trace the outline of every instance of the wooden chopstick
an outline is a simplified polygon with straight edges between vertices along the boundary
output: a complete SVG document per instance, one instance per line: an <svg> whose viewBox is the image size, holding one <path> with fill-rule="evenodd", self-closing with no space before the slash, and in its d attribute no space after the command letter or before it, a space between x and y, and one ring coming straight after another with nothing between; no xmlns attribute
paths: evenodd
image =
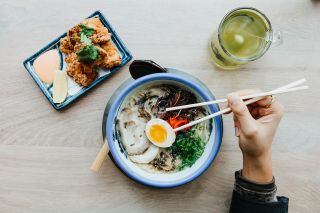
<svg viewBox="0 0 320 213"><path fill-rule="evenodd" d="M104 143L98 154L95 159L90 168L93 171L98 172L103 163L103 162L106 158L108 154L109 150L108 142L106 141L104 141Z"/></svg>
<svg viewBox="0 0 320 213"><path fill-rule="evenodd" d="M250 99L256 97L263 97L271 95L279 94L281 93L274 93L275 91L279 91L283 89L288 89L306 82L306 78L305 80L304 78L297 81L296 81L284 86L268 92L261 93L243 96L239 97L243 100L246 99ZM166 111L171 111L184 109L202 106L213 104L215 104L227 102L227 99L225 98L223 99L222 99L211 101L198 103L185 105L167 108L166 107ZM273 94L269 94L272 93L273 91ZM297 88L299 88L298 86Z"/></svg>
<svg viewBox="0 0 320 213"><path fill-rule="evenodd" d="M216 116L224 114L229 112L232 110L229 108L225 108L227 109L224 109L212 114L199 119L191 122L180 127L173 129L174 132L176 132L192 126L202 122L209 119L216 117ZM287 84L286 86L278 88L267 93L270 95L286 93L296 91L308 89L308 86L304 86L293 88L288 88L288 86ZM251 99L244 102L246 105L251 104L264 98L266 95L262 96L261 98L261 96L255 97ZM288 85L290 86L292 86L293 85Z"/></svg>

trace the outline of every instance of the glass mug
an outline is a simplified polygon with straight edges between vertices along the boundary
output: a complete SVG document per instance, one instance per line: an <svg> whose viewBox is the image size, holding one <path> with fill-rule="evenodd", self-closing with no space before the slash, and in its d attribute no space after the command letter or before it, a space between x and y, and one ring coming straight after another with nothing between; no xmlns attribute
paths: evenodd
<svg viewBox="0 0 320 213"><path fill-rule="evenodd" d="M244 7L242 8L236 8L225 15L220 24L218 30L214 33L212 38L209 43L209 51L216 66L222 69L235 69L241 66L257 59L264 55L266 51L270 48L271 44L275 44L277 46L282 43L282 38L281 31L274 31L268 18L261 12L254 8Z"/></svg>

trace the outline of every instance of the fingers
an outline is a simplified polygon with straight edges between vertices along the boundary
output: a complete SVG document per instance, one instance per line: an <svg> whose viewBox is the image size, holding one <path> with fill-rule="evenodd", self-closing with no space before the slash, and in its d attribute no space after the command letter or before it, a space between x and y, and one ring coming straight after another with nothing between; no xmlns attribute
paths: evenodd
<svg viewBox="0 0 320 213"><path fill-rule="evenodd" d="M231 109L234 114L234 115L239 122L241 129L242 132L247 135L252 135L257 131L257 127L255 119L252 117L247 107L243 101L243 100L240 99L238 94L233 93L229 95L228 96L228 102Z"/></svg>
<svg viewBox="0 0 320 213"><path fill-rule="evenodd" d="M259 107L253 107L251 111L250 112L252 116L256 119L260 117L259 111Z"/></svg>
<svg viewBox="0 0 320 213"><path fill-rule="evenodd" d="M269 108L263 108L259 109L259 113L261 113L261 116L257 121L261 123L272 123L276 121L277 124L281 120L283 113L283 107L281 104L277 102L273 102L270 106Z"/></svg>
<svg viewBox="0 0 320 213"><path fill-rule="evenodd" d="M269 107L260 107L262 106L255 107L250 111L252 116L256 119L258 119L264 116L270 115L273 114L279 114L280 117L282 114L282 106L278 103L272 103L267 105Z"/></svg>
<svg viewBox="0 0 320 213"><path fill-rule="evenodd" d="M272 114L272 110L273 112L272 108L257 108L257 109L259 116L266 116Z"/></svg>
<svg viewBox="0 0 320 213"><path fill-rule="evenodd" d="M242 135L249 137L253 137L257 134L259 124L269 122L273 123L274 121L278 120L278 124L283 114L283 106L279 103L273 100L271 96L266 97L248 106L246 106L243 100L238 96L243 96L251 94L260 93L262 90L254 89L248 89L246 90L242 90L231 94L227 96L228 104L232 111L234 115L235 134L238 138Z"/></svg>
<svg viewBox="0 0 320 213"><path fill-rule="evenodd" d="M271 103L272 99L271 95L266 97L256 102L249 105L248 107L253 106L259 106L263 107L267 106ZM253 94L262 93L262 90L258 89L244 89L246 90L242 90L235 92L235 93L240 96L244 96ZM249 111L251 111L250 108Z"/></svg>
<svg viewBox="0 0 320 213"><path fill-rule="evenodd" d="M254 106L266 107L266 106L270 105L273 99L271 96L268 96L252 104Z"/></svg>
<svg viewBox="0 0 320 213"><path fill-rule="evenodd" d="M274 102L270 105L270 108L272 112L272 114L274 114L276 118L280 119L279 120L281 119L283 114L284 108L279 102L276 101Z"/></svg>
<svg viewBox="0 0 320 213"><path fill-rule="evenodd" d="M281 118L283 114L283 107L279 102L275 101L270 103L268 107L261 107L257 108L258 110L259 115L261 116L265 116L270 115L272 114L278 118Z"/></svg>
<svg viewBox="0 0 320 213"><path fill-rule="evenodd" d="M235 129L235 135L236 137L240 137L240 123L237 118L236 116L233 116L234 123Z"/></svg>
<svg viewBox="0 0 320 213"><path fill-rule="evenodd" d="M273 110L272 112L272 108L259 107L255 107L250 111L252 116L256 119L258 119L263 116L265 116L271 114L272 114Z"/></svg>

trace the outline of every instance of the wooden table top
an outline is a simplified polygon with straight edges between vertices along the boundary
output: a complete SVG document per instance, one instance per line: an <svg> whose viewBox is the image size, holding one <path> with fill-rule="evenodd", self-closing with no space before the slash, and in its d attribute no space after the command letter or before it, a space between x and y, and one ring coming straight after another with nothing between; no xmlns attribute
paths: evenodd
<svg viewBox="0 0 320 213"><path fill-rule="evenodd" d="M278 131L273 147L274 172L278 188L278 195L288 196L290 200L290 212L318 212L320 208L320 127L319 86L320 70L320 2L308 0L277 0L246 2L241 1L151 0L137 1L121 0L67 1L63 0L25 1L2 0L0 4L0 40L1 44L0 59L1 68L0 75L0 99L1 103L0 118L0 212L170 212L228 212L234 180L234 172L242 167L242 158L234 133L231 116L224 116L224 137L220 151L214 163L205 174L191 183L175 189L155 189L140 185L123 175L110 160L106 161L98 174L88 170L103 142L101 130L103 112L108 99L115 90L129 75L127 66L108 80L91 91L67 109L60 112L55 111L22 65L22 61L97 9L103 12L131 51L135 59L151 59L164 66L180 68L196 76L207 85L217 97L222 97L229 92L246 88L261 88L267 90L303 77L307 78L311 89L307 92L281 96L277 99L285 106L285 114ZM215 68L210 60L207 46L209 37L227 12L236 7L249 5L260 9L271 19L274 26L283 31L284 43L280 46L271 48L264 57L237 71L221 71Z"/></svg>

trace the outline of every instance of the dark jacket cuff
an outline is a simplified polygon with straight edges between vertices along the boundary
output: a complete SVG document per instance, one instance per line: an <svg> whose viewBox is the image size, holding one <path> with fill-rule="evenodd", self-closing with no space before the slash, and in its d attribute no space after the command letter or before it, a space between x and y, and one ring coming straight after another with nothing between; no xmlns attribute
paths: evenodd
<svg viewBox="0 0 320 213"><path fill-rule="evenodd" d="M250 200L257 202L264 202L262 203L268 202L272 202L276 201L275 195L276 195L277 188L275 184L275 181L274 176L271 182L267 183L260 183L249 180L242 176L242 170L235 172L235 184L234 189L239 195L245 199Z"/></svg>
<svg viewBox="0 0 320 213"><path fill-rule="evenodd" d="M277 197L277 201L273 202L256 202L252 200L248 200L243 197L235 191L233 191L233 193L230 210L229 213L288 213L288 207L289 199L285 197Z"/></svg>

